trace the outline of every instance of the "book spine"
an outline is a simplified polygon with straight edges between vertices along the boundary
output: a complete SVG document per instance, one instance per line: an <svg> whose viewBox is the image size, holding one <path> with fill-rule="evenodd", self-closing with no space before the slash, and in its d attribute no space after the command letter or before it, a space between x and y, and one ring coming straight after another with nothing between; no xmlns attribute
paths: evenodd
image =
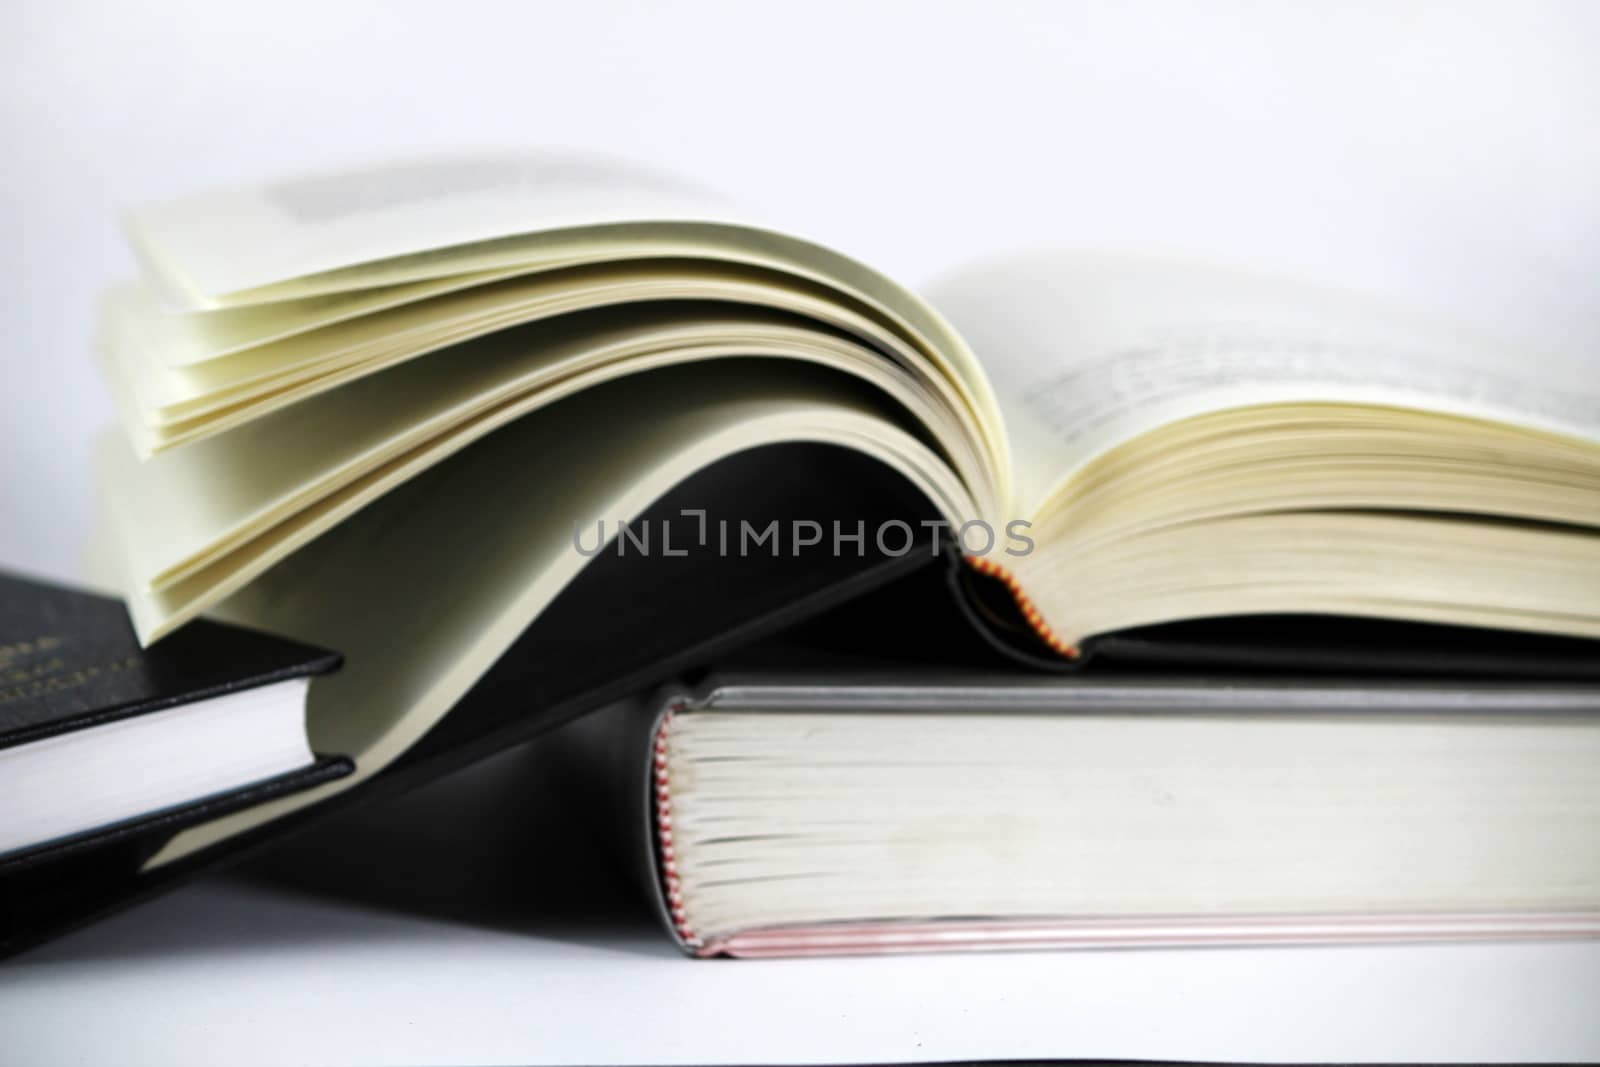
<svg viewBox="0 0 1600 1067"><path fill-rule="evenodd" d="M674 716L684 710L682 700L676 700L668 705L658 724L653 740L652 755L654 822L663 896L674 933L683 945L692 950L700 948L701 939L693 930L688 920L683 898L673 838L670 773L669 768L669 735Z"/></svg>
<svg viewBox="0 0 1600 1067"><path fill-rule="evenodd" d="M965 556L966 562L980 574L997 580L1009 591L1023 617L1043 642L1050 648L1067 659L1076 661L1082 658L1082 649L1054 632L1036 605L1023 588L1013 572L990 559L969 554Z"/></svg>
<svg viewBox="0 0 1600 1067"><path fill-rule="evenodd" d="M651 861L651 877L660 917L673 938L686 953L692 955L704 955L704 942L689 922L684 903L673 835L670 769L670 733L675 716L687 710L688 698L683 690L670 687L650 703L659 710L650 731L643 816L648 846L644 851Z"/></svg>

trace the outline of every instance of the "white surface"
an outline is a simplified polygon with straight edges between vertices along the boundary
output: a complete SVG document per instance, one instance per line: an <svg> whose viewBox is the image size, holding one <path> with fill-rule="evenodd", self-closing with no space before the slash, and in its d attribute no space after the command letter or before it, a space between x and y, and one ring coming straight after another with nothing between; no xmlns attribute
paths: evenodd
<svg viewBox="0 0 1600 1067"><path fill-rule="evenodd" d="M1157 243L1242 258L1394 294L1480 326L1594 354L1600 335L1600 137L1600 5L1480 4L655 4L193 3L0 4L0 286L7 315L0 353L0 565L74 575L89 520L88 440L112 416L88 355L96 292L132 268L112 220L118 205L279 173L449 148L533 144L619 153L704 178L913 283L981 253L1040 239ZM694 965L676 958L653 929L611 939L495 933L210 885L166 899L0 968L0 1062L122 1062L417 1062L773 1060L1089 1055L1307 1059L1599 1059L1600 945L1115 954Z"/></svg>
<svg viewBox="0 0 1600 1067"><path fill-rule="evenodd" d="M344 1063L378 1064L599 1063L796 1063L1078 1057L1298 1061L1593 1061L1600 1058L1600 944L1106 952L790 961L690 961L678 956L658 929L636 926L604 934L554 927L511 933L408 917L216 882L189 889L0 968L0 1026L7 1062L34 1065L101 1062L112 1048L120 1065Z"/></svg>
<svg viewBox="0 0 1600 1067"><path fill-rule="evenodd" d="M140 3L70 1L0 6L0 287L7 313L0 368L0 564L74 575L89 519L89 436L112 417L88 355L96 293L132 268L114 221L118 207L224 183L447 148L535 145L617 153L701 178L912 283L980 254L1038 240L1159 243L1297 269L1323 279L1372 287L1494 329L1595 353L1600 316L1591 288L1600 262L1600 67L1592 62L1600 15L1597 4L922 3L688 4Z"/></svg>

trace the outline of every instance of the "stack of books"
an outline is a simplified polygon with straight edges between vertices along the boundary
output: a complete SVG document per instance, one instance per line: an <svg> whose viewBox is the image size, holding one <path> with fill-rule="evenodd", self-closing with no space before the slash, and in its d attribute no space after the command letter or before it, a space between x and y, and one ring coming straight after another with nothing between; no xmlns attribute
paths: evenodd
<svg viewBox="0 0 1600 1067"><path fill-rule="evenodd" d="M100 447L96 579L122 601L8 578L0 638L0 795L18 812L0 834L1 947L14 951L220 862L353 800L406 787L608 705L616 741L594 761L628 799L618 838L633 836L670 932L693 954L757 955L995 947L1596 935L1600 926L1600 400L1591 365L1490 341L1358 295L1180 258L1048 248L1007 254L931 283L921 296L848 257L749 218L686 182L603 161L499 156L427 161L200 195L134 212L127 227L144 275L106 298L100 356L123 423Z"/></svg>

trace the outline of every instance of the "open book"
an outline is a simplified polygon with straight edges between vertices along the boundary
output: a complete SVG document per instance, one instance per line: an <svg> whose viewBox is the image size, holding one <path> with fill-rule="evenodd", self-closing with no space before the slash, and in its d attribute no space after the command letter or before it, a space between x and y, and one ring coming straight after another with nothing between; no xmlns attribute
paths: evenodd
<svg viewBox="0 0 1600 1067"><path fill-rule="evenodd" d="M127 597L141 639L153 641L207 611L343 651L346 669L312 687L309 716L314 747L356 759L349 778L178 834L151 862L175 859L376 774L430 729L599 552L770 554L922 551L923 521L840 527L831 517L762 528L702 512L669 533L625 525L694 471L754 447L803 440L857 451L895 471L929 500L941 531L977 572L999 578L1049 654L1080 658L1099 635L1169 620L1292 612L1406 619L1600 638L1600 396L1590 364L1493 344L1361 298L1233 269L1128 254L1040 251L983 262L927 287L925 298L843 255L761 224L682 182L614 165L532 157L477 157L278 182L144 209L129 220L145 277L108 298L102 335L105 366L128 433L102 449L100 565Z"/></svg>

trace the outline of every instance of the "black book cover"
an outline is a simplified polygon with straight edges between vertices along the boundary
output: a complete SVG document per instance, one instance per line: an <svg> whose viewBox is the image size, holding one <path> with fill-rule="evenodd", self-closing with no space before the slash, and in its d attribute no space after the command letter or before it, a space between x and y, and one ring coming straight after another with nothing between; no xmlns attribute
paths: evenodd
<svg viewBox="0 0 1600 1067"><path fill-rule="evenodd" d="M0 749L174 706L296 677L326 672L339 666L335 653L231 625L202 619L148 650L140 647L121 602L114 599L0 572Z"/></svg>
<svg viewBox="0 0 1600 1067"><path fill-rule="evenodd" d="M236 626L203 619L153 649L140 648L123 604L116 599L0 572L0 750L250 688L333 670L341 663L336 653ZM0 951L25 934L41 935L59 923L73 921L124 891L120 884L160 842L184 827L348 774L354 766L340 754L323 754L312 765L267 780L26 848L0 857ZM120 863L118 879L103 881L108 856Z"/></svg>

